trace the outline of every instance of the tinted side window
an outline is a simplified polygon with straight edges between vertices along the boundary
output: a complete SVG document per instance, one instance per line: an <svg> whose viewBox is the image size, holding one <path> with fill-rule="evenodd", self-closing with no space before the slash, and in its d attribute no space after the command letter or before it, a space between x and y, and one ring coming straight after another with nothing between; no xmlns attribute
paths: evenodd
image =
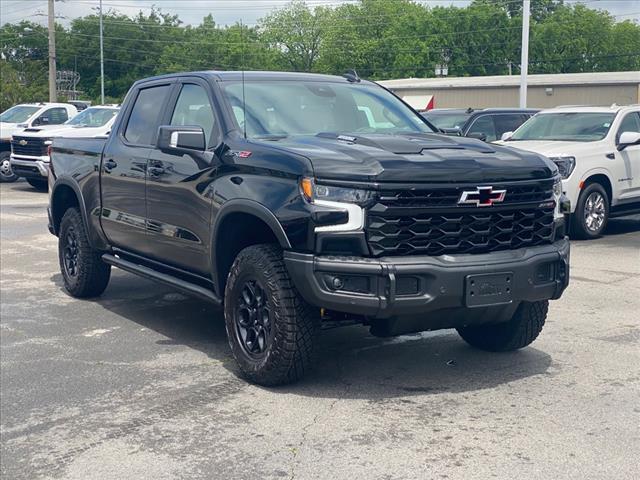
<svg viewBox="0 0 640 480"><path fill-rule="evenodd" d="M473 123L469 129L466 135L468 136L473 133L483 133L486 137L485 141L490 142L495 141L497 138L493 118L488 115L484 115L477 118Z"/></svg>
<svg viewBox="0 0 640 480"><path fill-rule="evenodd" d="M215 122L214 114L207 93L203 87L193 84L185 84L182 88L173 113L171 121L171 125L176 126L198 126L202 127L205 133L207 144L208 146Z"/></svg>
<svg viewBox="0 0 640 480"><path fill-rule="evenodd" d="M68 120L68 116L66 108L57 107L46 110L38 117L34 123L36 125L54 125L61 124Z"/></svg>
<svg viewBox="0 0 640 480"><path fill-rule="evenodd" d="M130 115L124 135L126 140L134 144L145 145L150 145L156 132L160 114L166 97L169 93L171 86L168 85L159 86L146 88L139 91Z"/></svg>
<svg viewBox="0 0 640 480"><path fill-rule="evenodd" d="M633 112L626 115L620 125L617 135L617 140L619 137L623 132L640 132L640 114L637 112Z"/></svg>
<svg viewBox="0 0 640 480"><path fill-rule="evenodd" d="M499 140L504 132L515 131L524 121L523 115L517 114L505 114L503 115L495 115L494 120L496 130L496 134Z"/></svg>

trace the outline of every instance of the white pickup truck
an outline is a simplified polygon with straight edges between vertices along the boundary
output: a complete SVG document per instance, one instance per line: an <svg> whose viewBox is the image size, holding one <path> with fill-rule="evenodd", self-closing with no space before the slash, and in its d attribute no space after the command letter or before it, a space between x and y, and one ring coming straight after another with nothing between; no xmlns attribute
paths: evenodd
<svg viewBox="0 0 640 480"><path fill-rule="evenodd" d="M12 135L25 129L35 127L46 128L62 124L75 116L78 112L77 108L73 105L64 103L27 103L13 106L0 114L0 182L11 182L16 181L19 177L12 171L10 163L11 141Z"/></svg>
<svg viewBox="0 0 640 480"><path fill-rule="evenodd" d="M571 201L571 233L574 237L587 239L599 236L605 228L609 218L640 212L640 106L614 106L608 107L562 107L541 111L513 132L506 132L498 143L542 154L554 161L559 169L563 179L563 191Z"/></svg>
<svg viewBox="0 0 640 480"><path fill-rule="evenodd" d="M111 105L88 107L70 120L61 125L42 127L34 127L26 129L14 134L11 141L11 168L14 175L25 178L31 186L41 191L48 191L47 179L50 162L48 150L53 138L62 136L70 138L87 137L107 137L115 120L119 107Z"/></svg>

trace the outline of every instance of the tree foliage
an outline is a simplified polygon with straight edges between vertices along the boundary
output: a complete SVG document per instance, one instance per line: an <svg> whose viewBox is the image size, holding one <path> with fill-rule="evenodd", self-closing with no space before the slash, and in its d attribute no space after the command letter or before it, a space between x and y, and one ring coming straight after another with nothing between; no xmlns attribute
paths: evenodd
<svg viewBox="0 0 640 480"><path fill-rule="evenodd" d="M368 0L312 8L302 0L293 0L289 5L266 16L255 25L218 25L212 15L205 16L199 25L184 26L177 15L171 15L156 9L130 17L111 10L104 15L105 91L108 98L121 99L135 79L171 72L214 69L227 70L293 70L340 74L353 67L364 77L375 79L435 76L435 65L447 64L450 76L494 75L518 73L522 18L521 3L510 0L475 0L465 8L436 6L411 0ZM617 22L607 12L560 0L532 0L529 73L553 73L640 70L640 26L630 21ZM37 24L24 21L0 27L0 72L2 76L2 109L12 102L47 100L47 29ZM77 70L81 77L79 88L91 99L98 101L100 92L99 20L96 14L74 19L68 27L56 26L58 70Z"/></svg>

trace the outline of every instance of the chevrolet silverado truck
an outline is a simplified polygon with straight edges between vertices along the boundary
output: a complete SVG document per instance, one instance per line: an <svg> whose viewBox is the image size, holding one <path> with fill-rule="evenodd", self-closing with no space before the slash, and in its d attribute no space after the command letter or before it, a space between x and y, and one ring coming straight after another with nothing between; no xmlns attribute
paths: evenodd
<svg viewBox="0 0 640 480"><path fill-rule="evenodd" d="M58 136L73 137L106 137L110 131L118 111L118 106L105 106L87 107L80 113L61 125L44 127L31 127L13 135L11 142L11 154L10 159L12 172L19 177L24 177L31 186L37 190L46 192L48 188L49 155L48 150L53 138Z"/></svg>
<svg viewBox="0 0 640 480"><path fill-rule="evenodd" d="M27 128L37 127L44 128L50 128L63 123L77 114L77 108L71 104L57 103L33 103L15 105L0 114L0 182L14 182L20 177L12 171L10 160L12 135L17 133Z"/></svg>
<svg viewBox="0 0 640 480"><path fill-rule="evenodd" d="M532 343L545 324L549 300L560 298L568 284L570 247L564 231L566 205L556 164L541 155L466 138L441 135L414 110L383 87L350 74L340 77L309 74L266 72L204 72L167 75L138 81L130 90L107 140L54 138L51 152L49 230L58 237L60 267L67 292L78 298L99 296L108 285L111 267L117 267L222 305L230 348L244 378L266 386L296 381L312 366L317 335L324 325L360 322L378 337L454 327L468 344L489 351L516 350Z"/></svg>

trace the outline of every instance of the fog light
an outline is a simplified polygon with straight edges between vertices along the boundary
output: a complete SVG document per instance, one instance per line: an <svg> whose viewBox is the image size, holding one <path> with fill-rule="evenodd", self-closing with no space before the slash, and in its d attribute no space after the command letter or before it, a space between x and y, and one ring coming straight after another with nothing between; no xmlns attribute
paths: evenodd
<svg viewBox="0 0 640 480"><path fill-rule="evenodd" d="M343 288L344 284L343 280L341 278L337 277L332 277L329 282L328 282L332 289L337 290Z"/></svg>

